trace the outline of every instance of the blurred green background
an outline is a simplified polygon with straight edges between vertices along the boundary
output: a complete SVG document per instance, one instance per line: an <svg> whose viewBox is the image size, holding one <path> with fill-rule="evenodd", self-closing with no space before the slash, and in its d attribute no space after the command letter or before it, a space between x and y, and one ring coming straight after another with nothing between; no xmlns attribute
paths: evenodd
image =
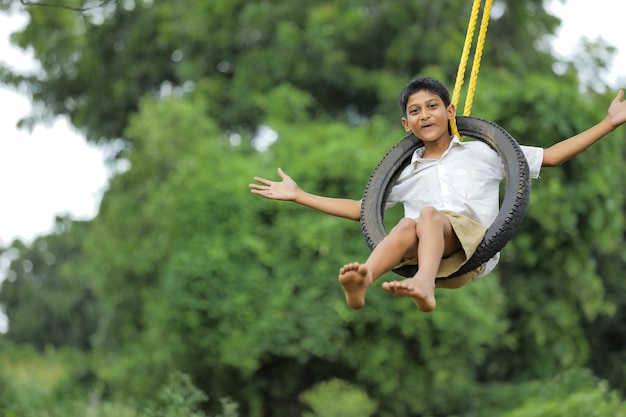
<svg viewBox="0 0 626 417"><path fill-rule="evenodd" d="M9 321L9 331L0 335L0 416L91 416L95 417L178 416L264 417L439 416L625 416L626 372L626 252L624 248L624 127L580 156L536 180L523 226L503 251L500 266L487 277L458 291L439 291L437 311L422 315L413 304L372 287L364 310L351 311L335 278L340 265L368 256L358 223L325 216L293 204L268 201L250 194L248 186L255 174L273 178L279 165L309 192L359 199L370 174L384 153L404 136L396 97L403 85L416 74L435 76L453 89L472 1L232 0L120 1L50 0L57 7L2 0L3 13L28 12L30 23L13 37L19 47L32 50L43 71L35 76L0 67L0 82L27 92L40 111L25 126L63 114L93 143L120 149L108 162L128 166L111 179L96 218L87 222L59 216L54 231L27 244L17 239L1 251L11 262L0 292L0 303ZM558 29L559 19L549 14L543 0L495 1L471 114L500 123L523 145L548 146L601 121L615 92L601 82L614 49L600 41L588 43L575 62L557 61L546 39ZM584 81L576 63L585 63L584 73L597 75L591 86Z"/></svg>

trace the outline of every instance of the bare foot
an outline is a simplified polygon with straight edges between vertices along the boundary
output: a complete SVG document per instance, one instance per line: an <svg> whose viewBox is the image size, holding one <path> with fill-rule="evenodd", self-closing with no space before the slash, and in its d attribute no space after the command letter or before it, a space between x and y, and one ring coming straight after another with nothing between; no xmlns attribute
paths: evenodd
<svg viewBox="0 0 626 417"><path fill-rule="evenodd" d="M372 278L365 264L352 263L344 265L340 270L339 281L344 288L346 301L349 306L354 309L359 309L363 307L365 302L365 295L367 288L372 284Z"/></svg>
<svg viewBox="0 0 626 417"><path fill-rule="evenodd" d="M421 311L426 312L431 312L436 308L435 289L435 283L425 282L417 277L413 277L402 281L398 281L384 282L382 286L384 290L391 293L396 296L400 297L407 296L413 298Z"/></svg>

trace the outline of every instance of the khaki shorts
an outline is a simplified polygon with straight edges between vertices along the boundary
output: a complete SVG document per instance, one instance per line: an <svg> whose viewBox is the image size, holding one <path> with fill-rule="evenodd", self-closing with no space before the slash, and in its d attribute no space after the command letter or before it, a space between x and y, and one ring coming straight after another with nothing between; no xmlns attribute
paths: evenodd
<svg viewBox="0 0 626 417"><path fill-rule="evenodd" d="M484 264L471 271L458 277L443 279L457 271L469 260L474 253L481 242L487 230L487 227L463 215L444 210L439 212L446 216L450 222L455 233L461 243L462 249L445 258L442 259L437 274L436 287L454 289L462 287L475 279L483 269ZM398 267L406 265L417 265L418 261L417 257L402 260Z"/></svg>

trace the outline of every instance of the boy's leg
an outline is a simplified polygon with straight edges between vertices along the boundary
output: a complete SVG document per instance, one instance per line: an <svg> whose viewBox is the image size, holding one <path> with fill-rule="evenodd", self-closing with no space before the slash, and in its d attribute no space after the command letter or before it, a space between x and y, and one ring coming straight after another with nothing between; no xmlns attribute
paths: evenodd
<svg viewBox="0 0 626 417"><path fill-rule="evenodd" d="M417 252L418 242L416 231L416 220L405 218L398 223L382 241L378 244L364 264L354 263L344 265L340 270L339 280L345 290L346 301L350 307L357 309L363 307L366 289L378 278L398 265L403 258L413 258Z"/></svg>
<svg viewBox="0 0 626 417"><path fill-rule="evenodd" d="M417 250L419 265L418 271L414 277L401 281L394 281L383 283L383 289L397 296L408 296L413 298L422 312L435 310L436 302L434 293L436 276L442 258L450 255L459 250L461 246L448 218L433 208L427 208L421 212L416 224L416 235L419 243Z"/></svg>

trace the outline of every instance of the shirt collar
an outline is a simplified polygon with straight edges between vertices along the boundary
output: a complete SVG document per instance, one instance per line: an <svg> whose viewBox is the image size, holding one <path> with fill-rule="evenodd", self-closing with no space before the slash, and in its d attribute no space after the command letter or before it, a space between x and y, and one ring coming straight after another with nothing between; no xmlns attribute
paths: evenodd
<svg viewBox="0 0 626 417"><path fill-rule="evenodd" d="M416 162L420 162L424 160L423 158L422 158L425 151L425 148L426 147L422 146L415 150L412 157L411 163L413 166ZM462 143L455 134L453 136L448 148L444 153L442 157L446 155L452 147L458 145L462 144Z"/></svg>

